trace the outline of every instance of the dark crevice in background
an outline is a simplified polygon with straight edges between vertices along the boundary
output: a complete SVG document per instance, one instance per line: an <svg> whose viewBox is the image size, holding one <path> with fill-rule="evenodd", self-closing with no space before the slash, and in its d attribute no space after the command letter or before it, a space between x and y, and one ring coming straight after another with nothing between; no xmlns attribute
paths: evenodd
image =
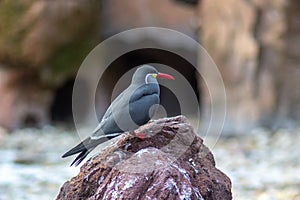
<svg viewBox="0 0 300 200"><path fill-rule="evenodd" d="M55 91L55 95L50 109L51 121L54 122L65 122L69 123L73 120L72 115L72 94L74 82L74 78L70 78L60 87Z"/></svg>
<svg viewBox="0 0 300 200"><path fill-rule="evenodd" d="M173 0L173 1L188 5L193 6L197 6L198 4L201 0Z"/></svg>
<svg viewBox="0 0 300 200"><path fill-rule="evenodd" d="M99 121L110 104L113 90L118 80L127 72L133 68L143 64L152 63L157 63L169 66L176 70L186 78L193 89L199 101L199 96L198 85L196 77L198 73L194 67L195 63L189 63L186 59L174 53L159 49L147 48L129 52L121 56L109 65L105 71L99 81L97 91L95 102L96 102L96 109ZM72 93L74 82L74 78L70 78L60 87L56 90L53 102L50 110L51 112L51 118L52 122L73 123L72 108ZM181 114L180 105L174 93L164 86L161 86L161 104L165 109L168 116L173 116ZM195 53L195 61L196 63L196 51ZM82 112L84 114L84 107Z"/></svg>
<svg viewBox="0 0 300 200"><path fill-rule="evenodd" d="M23 118L21 127L23 128L28 127L35 128L39 128L39 120L38 120L36 115L34 114L28 114Z"/></svg>

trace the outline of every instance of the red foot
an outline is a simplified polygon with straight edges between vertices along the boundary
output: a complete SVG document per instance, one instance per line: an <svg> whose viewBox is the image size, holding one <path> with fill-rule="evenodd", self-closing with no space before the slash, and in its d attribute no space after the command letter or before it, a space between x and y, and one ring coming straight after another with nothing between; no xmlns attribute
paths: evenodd
<svg viewBox="0 0 300 200"><path fill-rule="evenodd" d="M141 141L145 140L146 136L144 133L138 132L140 133L136 133L135 136L141 140L143 140Z"/></svg>

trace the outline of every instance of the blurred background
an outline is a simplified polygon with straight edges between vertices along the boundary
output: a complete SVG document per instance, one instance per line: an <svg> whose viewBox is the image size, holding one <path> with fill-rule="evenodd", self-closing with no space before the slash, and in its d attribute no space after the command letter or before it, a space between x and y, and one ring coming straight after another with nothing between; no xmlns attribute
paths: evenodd
<svg viewBox="0 0 300 200"><path fill-rule="evenodd" d="M153 26L174 29L191 37L203 45L218 67L224 81L227 97L227 113L222 136L212 150L219 168L232 179L234 199L300 199L300 74L300 2L296 0L229 0L225 1L209 0L101 0L69 0L65 1L27 0L0 0L0 175L0 199L53 199L57 195L62 184L77 173L79 169L68 167L70 160L61 160L60 155L80 140L73 129L72 108L72 90L77 71L87 54L102 41L122 31L138 27ZM96 106L100 119L109 104L114 86L122 74L140 64L152 62L161 63L171 66L184 75L194 89L203 110L208 107L210 98L203 81L190 64L174 57L174 55L151 49L141 51L134 51L122 56L108 68L105 78L99 83L99 88L104 91ZM198 51L174 38L168 38L173 47L191 59L200 71L210 66L205 66ZM166 90L162 91L162 104L168 107L168 115L178 115L176 105L169 103L172 95ZM146 39L154 43L161 43L159 35L148 38L123 39L118 45L133 45ZM215 139L207 137L208 142ZM205 78L213 80L214 76Z"/></svg>

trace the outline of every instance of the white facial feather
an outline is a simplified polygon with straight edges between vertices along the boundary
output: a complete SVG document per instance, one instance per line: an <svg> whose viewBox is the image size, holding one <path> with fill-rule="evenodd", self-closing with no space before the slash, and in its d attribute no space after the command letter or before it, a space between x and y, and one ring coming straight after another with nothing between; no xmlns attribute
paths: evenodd
<svg viewBox="0 0 300 200"><path fill-rule="evenodd" d="M145 83L148 84L148 80L147 82L148 79L148 76L151 76L152 74L153 73L148 73L145 78Z"/></svg>

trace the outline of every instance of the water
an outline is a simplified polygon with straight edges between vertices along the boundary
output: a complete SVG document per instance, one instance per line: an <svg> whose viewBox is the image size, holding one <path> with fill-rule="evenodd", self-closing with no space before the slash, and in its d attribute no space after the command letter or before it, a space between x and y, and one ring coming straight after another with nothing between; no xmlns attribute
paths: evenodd
<svg viewBox="0 0 300 200"><path fill-rule="evenodd" d="M275 132L271 132L263 129L251 130L246 135L227 138L219 138L218 143L211 149L216 161L218 168L229 176L232 182L234 199L244 200L257 199L270 199L274 200L293 199L300 199L300 129L288 130L279 130ZM4 135L0 133L0 200L44 200L55 199L63 183L79 173L79 167L69 167L73 158L62 159L61 155L79 142L79 138L76 133L59 128L47 127L41 130L29 129L20 130L12 134L8 134ZM215 141L215 138L207 137L205 142L210 144L210 140Z"/></svg>
<svg viewBox="0 0 300 200"><path fill-rule="evenodd" d="M20 130L12 134L6 135L0 139L0 153L1 157L0 162L0 200L36 200L34 199L44 200L55 199L63 183L68 180L79 172L79 168L69 167L72 158L70 159L62 159L61 156L65 151L73 145L78 142L79 139L75 133L71 133L58 129L48 127L42 130L28 129Z"/></svg>

